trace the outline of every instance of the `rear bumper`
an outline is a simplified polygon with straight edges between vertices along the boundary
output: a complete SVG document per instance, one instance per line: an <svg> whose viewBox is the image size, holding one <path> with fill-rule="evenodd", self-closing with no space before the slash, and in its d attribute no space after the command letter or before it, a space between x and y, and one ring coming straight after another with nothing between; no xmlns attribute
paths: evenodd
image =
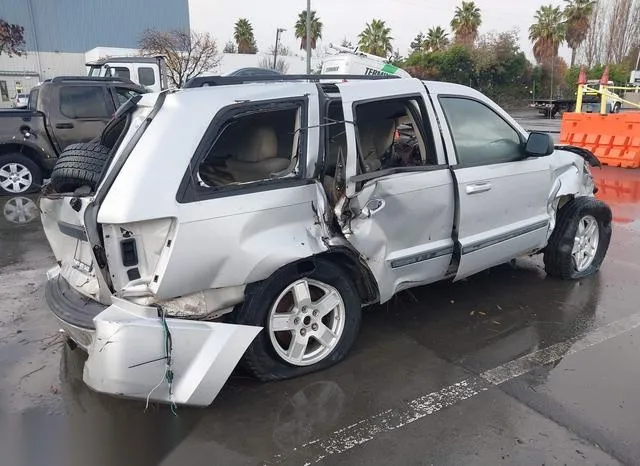
<svg viewBox="0 0 640 466"><path fill-rule="evenodd" d="M166 318L172 344L171 357L171 369L174 375L171 394L166 380L154 390L167 369L165 348L166 336L163 323L157 308L142 306L113 296L111 306L105 306L87 299L71 288L63 277L51 271L46 289L47 303L69 337L87 351L88 358L84 365L83 380L91 388L100 392L145 400L151 392L150 400L200 406L208 406L217 395L246 349L260 331L260 327Z"/></svg>

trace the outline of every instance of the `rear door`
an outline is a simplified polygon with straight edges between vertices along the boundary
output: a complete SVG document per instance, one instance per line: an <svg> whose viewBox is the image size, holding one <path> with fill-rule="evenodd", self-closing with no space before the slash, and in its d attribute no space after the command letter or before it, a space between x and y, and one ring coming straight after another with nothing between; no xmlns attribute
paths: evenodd
<svg viewBox="0 0 640 466"><path fill-rule="evenodd" d="M50 104L51 124L53 128L54 138L60 151L70 144L81 142L87 142L99 135L113 115L115 110L112 97L107 86L81 83L74 83L61 85L53 90L54 96Z"/></svg>
<svg viewBox="0 0 640 466"><path fill-rule="evenodd" d="M347 203L342 208L342 226L346 238L363 256L377 280L381 303L400 290L441 279L446 275L453 251L452 231L454 215L454 193L452 177L445 163L441 139L433 137L430 122L436 121L424 87L418 80L391 79L382 81L347 83L338 86L342 97L347 141L345 171ZM413 136L408 139L399 130L406 131L408 126L413 128ZM414 150L409 152L405 144L413 145Z"/></svg>
<svg viewBox="0 0 640 466"><path fill-rule="evenodd" d="M492 103L471 97L456 95L440 95L437 99L439 105L438 112L442 112L442 121L446 121L450 131L445 133L449 147L450 160L456 180L459 199L459 210L456 230L461 249L461 257L456 279L460 279L492 266L500 264L543 247L546 242L550 216L547 203L551 187L551 170L548 157L526 157L524 150L527 135L500 109Z"/></svg>

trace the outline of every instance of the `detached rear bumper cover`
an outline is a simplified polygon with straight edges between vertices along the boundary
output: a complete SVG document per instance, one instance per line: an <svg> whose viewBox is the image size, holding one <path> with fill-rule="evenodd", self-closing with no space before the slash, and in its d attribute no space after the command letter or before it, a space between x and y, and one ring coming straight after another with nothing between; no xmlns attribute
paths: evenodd
<svg viewBox="0 0 640 466"><path fill-rule="evenodd" d="M142 306L114 297L112 305L99 312L93 319L93 329L79 327L77 322L69 322L68 314L74 311L69 306L64 314L59 310L61 300L53 296L60 286L50 283L47 287L47 300L58 318L73 339L76 332L81 331L87 342L82 345L89 354L84 367L83 380L91 388L100 392L140 399L145 399L156 385L163 379L166 367L164 330L156 308ZM150 400L200 406L208 406L217 395L249 345L260 331L260 327L167 318L167 323L172 339L173 398L170 397L168 384L164 381L151 395ZM65 280L60 277L50 275L50 280ZM70 288L65 299L69 302L69 292L74 293ZM54 310L52 302L57 302L58 308Z"/></svg>

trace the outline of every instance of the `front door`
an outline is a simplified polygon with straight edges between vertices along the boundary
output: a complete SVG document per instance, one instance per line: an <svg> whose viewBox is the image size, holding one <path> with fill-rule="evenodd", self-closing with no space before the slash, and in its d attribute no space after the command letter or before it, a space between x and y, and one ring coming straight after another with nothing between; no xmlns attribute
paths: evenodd
<svg viewBox="0 0 640 466"><path fill-rule="evenodd" d="M446 274L453 252L452 230L454 215L454 188L451 174L445 163L441 140L433 137L429 122L433 120L433 111L430 107L425 88L420 82L412 80L390 80L352 85L348 83L339 85L343 106L347 144L345 171L347 202L341 207L340 220L346 238L362 255L377 280L381 302L385 302L402 289L439 280Z"/></svg>
<svg viewBox="0 0 640 466"><path fill-rule="evenodd" d="M492 266L500 264L543 247L546 242L550 217L547 204L551 187L551 171L548 157L527 157L524 151L526 134L521 132L501 114L501 110L481 101L460 96L440 96L438 100L450 130L457 163L452 164L457 184L459 203L457 233L461 251L461 257L456 279L460 279Z"/></svg>

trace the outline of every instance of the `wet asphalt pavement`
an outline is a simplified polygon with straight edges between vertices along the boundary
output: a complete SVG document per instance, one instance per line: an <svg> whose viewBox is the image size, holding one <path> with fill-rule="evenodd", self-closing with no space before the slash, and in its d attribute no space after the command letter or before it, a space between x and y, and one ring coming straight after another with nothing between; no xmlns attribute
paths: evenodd
<svg viewBox="0 0 640 466"><path fill-rule="evenodd" d="M570 464L581 465L640 464L640 307L640 170L595 169L601 197L614 208L614 231L610 250L598 275L573 283L545 277L540 257L523 259L493 269L456 284L437 284L404 292L387 304L366 311L360 336L348 360L328 370L285 382L259 383L237 372L212 405L205 409L179 407L176 417L164 406L151 405L145 413L143 402L113 398L92 392L82 384L83 354L66 347L44 302L45 271L55 263L43 234L32 196L20 199L0 198L0 320L0 465L198 465L313 464L350 465ZM525 114L519 116L529 130L535 125L553 130L559 125Z"/></svg>

